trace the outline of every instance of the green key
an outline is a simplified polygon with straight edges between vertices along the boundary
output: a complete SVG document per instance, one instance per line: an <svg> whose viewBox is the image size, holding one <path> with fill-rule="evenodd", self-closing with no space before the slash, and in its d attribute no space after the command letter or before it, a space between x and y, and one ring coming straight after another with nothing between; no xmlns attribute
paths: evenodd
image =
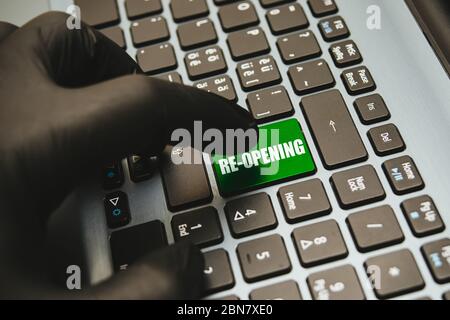
<svg viewBox="0 0 450 320"><path fill-rule="evenodd" d="M307 143L299 124L297 120L293 119L283 121L259 127L259 140L257 146L245 153L229 157L221 155L217 155L213 156L213 166L219 190L222 196L230 196L274 184L308 175L315 174L316 168Z"/></svg>

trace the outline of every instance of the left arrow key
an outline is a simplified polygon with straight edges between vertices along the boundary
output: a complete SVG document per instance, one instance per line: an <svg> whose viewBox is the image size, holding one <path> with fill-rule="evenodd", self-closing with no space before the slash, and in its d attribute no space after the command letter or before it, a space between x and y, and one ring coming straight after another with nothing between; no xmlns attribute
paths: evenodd
<svg viewBox="0 0 450 320"><path fill-rule="evenodd" d="M119 191L113 193L107 194L104 199L104 203L105 211L107 222L109 228L116 228L121 227L126 225L130 222L131 218L128 199L127 195L123 192Z"/></svg>

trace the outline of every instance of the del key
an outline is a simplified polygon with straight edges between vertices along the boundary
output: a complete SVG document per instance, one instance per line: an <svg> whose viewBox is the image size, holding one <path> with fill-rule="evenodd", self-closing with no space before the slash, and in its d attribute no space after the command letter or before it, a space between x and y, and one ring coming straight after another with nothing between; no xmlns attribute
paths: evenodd
<svg viewBox="0 0 450 320"><path fill-rule="evenodd" d="M342 97L338 90L332 90L327 92L321 93L303 98L301 104L305 117L313 133L313 136L319 148L321 157L325 167L328 169L333 169L341 167L366 160L368 155L359 134L349 113Z"/></svg>

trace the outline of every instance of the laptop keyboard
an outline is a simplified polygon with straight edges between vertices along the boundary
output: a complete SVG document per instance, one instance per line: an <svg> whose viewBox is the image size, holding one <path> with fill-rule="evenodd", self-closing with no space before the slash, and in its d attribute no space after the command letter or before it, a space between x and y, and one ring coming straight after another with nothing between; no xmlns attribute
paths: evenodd
<svg viewBox="0 0 450 320"><path fill-rule="evenodd" d="M299 288L307 287L312 299L365 299L367 290L362 284L361 273L354 271L363 267L369 280L379 285L372 290L379 299L398 297L425 288L424 272L430 273L437 284L450 283L450 240L442 235L441 240L430 242L425 237L441 233L446 228L431 195L413 194L397 208L381 203L388 191L402 196L425 188L425 181L411 156L397 155L407 149L408 141L402 140L401 131L406 129L384 121L390 120L390 112L381 94L375 92L377 85L368 68L362 65L364 54L351 39L351 32L345 22L345 12L341 12L334 0L311 0L303 1L281 0L240 1L230 0L171 0L168 6L163 0L125 0L122 12L115 0L74 0L83 12L83 18L126 50L126 33L136 49L136 60L146 74L173 82L189 84L247 106L257 122L275 128L293 128L296 113L305 119L307 126L291 134L290 138L301 138L309 158L303 166L263 181L253 180L243 172L227 179L214 162L216 182L222 196L237 195L223 207L213 207L215 197L206 164L175 166L169 159L170 155L197 151L186 148L167 148L159 160L167 207L173 214L171 225L174 241L189 239L204 249L206 265L207 294L226 299L302 299ZM111 234L110 240L114 269L120 273L141 255L168 243L164 225L159 220L127 227L133 217L127 196L121 189L128 178L137 185L155 175L155 160L132 155L126 161L109 164L102 171L105 211ZM408 249L396 249L384 254L367 256L364 266L343 264L327 269L327 263L346 259L352 246L364 254L404 242L405 237L425 238L421 256L416 256ZM298 263L309 272L304 284L294 277L254 288L247 297L232 293L237 283L255 283L290 273ZM330 181L314 178L319 160L327 170L333 170ZM379 157L388 157L380 168L367 162L369 147ZM276 233L281 218L294 227L291 234ZM359 119L353 119L343 95L354 96L354 108ZM334 210L347 215L346 224L325 217ZM260 189L273 184L282 184L275 198ZM219 246L229 236L239 240L234 248ZM130 20L130 30L124 30L119 26L120 20ZM365 126L377 124L360 133L355 125L357 121ZM352 244L341 235L344 228L351 232ZM318 157L309 152L307 143L316 147ZM294 95L301 96L300 107L293 105ZM385 190L380 179L388 181L392 190ZM333 209L329 200L334 197L340 206ZM360 134L368 134L369 145L363 142ZM340 81L346 90L333 89ZM182 79L179 69L184 69L188 79ZM302 132L308 132L313 140L308 142ZM370 209L360 208L369 204L380 204ZM295 251L286 249L289 241L294 245ZM243 279L236 277L236 268L240 269ZM267 34L277 38L273 46ZM442 297L449 300L449 293L442 292ZM408 225L411 230L402 230L401 225ZM218 218L224 212L227 222ZM185 51L181 57L175 47ZM176 25L176 33L170 31L172 25ZM425 262L429 269L418 267ZM341 78L332 76L338 70ZM361 210L347 214L348 209ZM244 194L257 189L258 193ZM399 224L402 218L407 224Z"/></svg>

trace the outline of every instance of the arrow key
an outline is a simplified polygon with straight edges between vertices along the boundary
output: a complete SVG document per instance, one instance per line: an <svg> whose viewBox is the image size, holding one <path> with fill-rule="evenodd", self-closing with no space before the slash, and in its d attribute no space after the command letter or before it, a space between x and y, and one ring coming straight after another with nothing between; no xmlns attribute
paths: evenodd
<svg viewBox="0 0 450 320"><path fill-rule="evenodd" d="M172 219L171 224L175 241L188 240L201 247L211 246L212 245L217 244L223 241L223 235L219 220L218 214L216 209L212 207L208 207L184 213L175 215Z"/></svg>
<svg viewBox="0 0 450 320"><path fill-rule="evenodd" d="M111 228L116 228L124 226L128 224L131 219L129 205L127 195L123 192L119 191L113 193L107 194L104 199L104 205L108 227Z"/></svg>
<svg viewBox="0 0 450 320"><path fill-rule="evenodd" d="M272 229L276 227L278 223L277 222L271 201L269 197L266 193L261 193L228 202L225 207L225 212L232 235L236 238L240 238L249 235Z"/></svg>

